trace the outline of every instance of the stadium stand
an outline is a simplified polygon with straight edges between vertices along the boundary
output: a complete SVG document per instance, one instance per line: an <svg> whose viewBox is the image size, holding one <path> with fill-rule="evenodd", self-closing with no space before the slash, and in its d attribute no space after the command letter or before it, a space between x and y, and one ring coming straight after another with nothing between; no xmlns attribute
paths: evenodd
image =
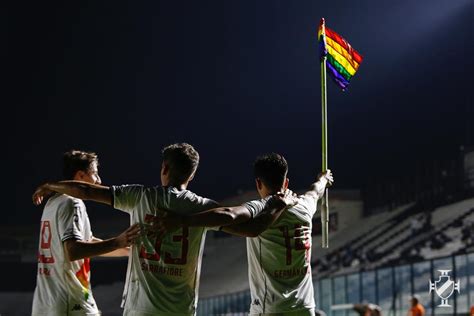
<svg viewBox="0 0 474 316"><path fill-rule="evenodd" d="M384 229L375 229L364 235L351 239L350 235L355 232L347 231L348 238L345 243L314 262L314 274L321 276L339 274L397 264L419 261L436 257L460 253L465 253L468 247L466 243L462 241L462 228L458 226L468 223L469 233L465 233L465 240L469 240L470 246L470 231L474 218L474 199L471 198L451 204L440 206L432 210L420 210L416 204L411 204L396 210L392 217L379 215L372 223L368 219L364 221L366 225L375 227L379 226ZM352 260L358 264L345 264L341 254L348 249L355 254ZM431 214L429 222L420 219L421 227L414 229L409 223L416 217L419 221L421 213L424 218L427 213ZM338 233L344 236L345 230ZM355 222L354 227L361 226Z"/></svg>

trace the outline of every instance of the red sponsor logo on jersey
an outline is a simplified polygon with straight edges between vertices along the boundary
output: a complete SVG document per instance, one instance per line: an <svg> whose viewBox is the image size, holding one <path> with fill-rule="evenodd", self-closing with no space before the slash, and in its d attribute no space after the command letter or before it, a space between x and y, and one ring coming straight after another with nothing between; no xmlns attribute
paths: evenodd
<svg viewBox="0 0 474 316"><path fill-rule="evenodd" d="M52 257L51 249L52 231L50 221L42 221L41 225L40 238L40 248L38 254L38 262L41 263L45 263L50 264L55 262L53 255Z"/></svg>

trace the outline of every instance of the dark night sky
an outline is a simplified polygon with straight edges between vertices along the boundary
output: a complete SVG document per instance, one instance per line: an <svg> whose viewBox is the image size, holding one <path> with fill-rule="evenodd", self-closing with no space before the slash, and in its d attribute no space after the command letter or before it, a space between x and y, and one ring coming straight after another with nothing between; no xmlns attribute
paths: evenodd
<svg viewBox="0 0 474 316"><path fill-rule="evenodd" d="M190 189L200 194L218 199L233 195L240 189L253 189L252 163L256 155L273 150L285 155L290 165L290 182L298 189L309 185L320 168L320 71L315 30L321 17L325 17L328 26L346 38L365 58L347 92L340 92L332 82L328 82L329 128L329 166L334 171L338 188L361 188L370 176L414 171L415 162L434 157L456 156L460 146L472 144L474 49L474 2L470 0L332 1L214 0L210 1L149 1L110 2L92 1L66 2L55 5L49 2L19 3L8 12L6 62L12 71L7 86L12 95L9 103L15 110L15 120L3 117L8 153L7 178L15 183L14 197L3 200L7 223L36 221L40 218L29 200L33 190L42 181L60 179L61 153L72 148L96 151L100 155L102 180L106 184L139 183L150 185L159 183L160 149L169 143L185 141L194 145L201 154L201 165Z"/></svg>

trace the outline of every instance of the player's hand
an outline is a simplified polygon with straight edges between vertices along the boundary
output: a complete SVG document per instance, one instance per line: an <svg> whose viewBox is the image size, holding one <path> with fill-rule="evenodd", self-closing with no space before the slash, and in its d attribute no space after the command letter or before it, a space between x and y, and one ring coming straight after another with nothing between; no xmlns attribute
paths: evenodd
<svg viewBox="0 0 474 316"><path fill-rule="evenodd" d="M329 187L333 185L334 181L333 175L330 169L327 169L326 171L319 174L318 177L318 181L322 181L326 182L326 187Z"/></svg>
<svg viewBox="0 0 474 316"><path fill-rule="evenodd" d="M115 238L117 244L117 248L124 248L130 246L140 235L140 228L139 224L134 224L127 229L122 233Z"/></svg>
<svg viewBox="0 0 474 316"><path fill-rule="evenodd" d="M273 198L283 204L286 209L290 208L297 204L298 200L298 196L289 189L287 189L283 192L279 192L273 196Z"/></svg>
<svg viewBox="0 0 474 316"><path fill-rule="evenodd" d="M53 191L48 188L47 184L43 184L37 188L32 197L33 204L38 205L40 205L45 198L47 198L54 193Z"/></svg>

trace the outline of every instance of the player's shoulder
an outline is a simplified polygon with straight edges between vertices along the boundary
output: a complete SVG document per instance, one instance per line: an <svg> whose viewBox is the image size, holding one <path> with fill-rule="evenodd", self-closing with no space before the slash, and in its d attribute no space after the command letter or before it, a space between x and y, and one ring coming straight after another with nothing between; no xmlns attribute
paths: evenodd
<svg viewBox="0 0 474 316"><path fill-rule="evenodd" d="M153 188L148 188L143 185L139 184L123 184L119 185L113 185L109 188L112 190L113 194L118 195L134 193L134 194L142 192L144 192L148 189L152 189Z"/></svg>
<svg viewBox="0 0 474 316"><path fill-rule="evenodd" d="M121 185L115 185L111 187L111 192L115 199L121 200L132 199L136 201L139 201L144 199L150 201L155 201L159 200L166 199L167 195L166 192L166 188L161 186L145 186L141 184L125 184Z"/></svg>
<svg viewBox="0 0 474 316"><path fill-rule="evenodd" d="M307 192L298 196L298 204L296 205L300 205L306 207L312 208L316 206L318 201L318 197L317 194L315 194Z"/></svg>
<svg viewBox="0 0 474 316"><path fill-rule="evenodd" d="M55 197L60 206L72 208L78 208L85 209L85 205L83 201L83 200L65 194L61 194L56 197Z"/></svg>
<svg viewBox="0 0 474 316"><path fill-rule="evenodd" d="M213 208L218 206L218 203L213 200L199 195L187 189L183 190L173 187L166 188L166 193L168 194L169 204L169 209L177 209L182 208L183 210L194 211L201 211L207 209Z"/></svg>
<svg viewBox="0 0 474 316"><path fill-rule="evenodd" d="M313 197L306 195L298 195L298 199L296 204L288 210L290 213L294 213L299 215L306 214L313 214L315 213L317 204Z"/></svg>
<svg viewBox="0 0 474 316"><path fill-rule="evenodd" d="M271 195L268 196L263 198L259 198L245 202L243 204L244 207L265 207L265 206L267 203L272 197Z"/></svg>
<svg viewBox="0 0 474 316"><path fill-rule="evenodd" d="M68 216L77 212L81 213L86 212L86 208L84 203L81 199L75 198L71 196L63 194L56 194L49 199L43 211L43 215L47 217L58 216L53 214L59 214L59 216Z"/></svg>
<svg viewBox="0 0 474 316"><path fill-rule="evenodd" d="M192 191L185 189L187 190L182 190L178 192L177 191L177 196L190 201L194 202L198 204L218 204L214 200L207 198L197 194Z"/></svg>

